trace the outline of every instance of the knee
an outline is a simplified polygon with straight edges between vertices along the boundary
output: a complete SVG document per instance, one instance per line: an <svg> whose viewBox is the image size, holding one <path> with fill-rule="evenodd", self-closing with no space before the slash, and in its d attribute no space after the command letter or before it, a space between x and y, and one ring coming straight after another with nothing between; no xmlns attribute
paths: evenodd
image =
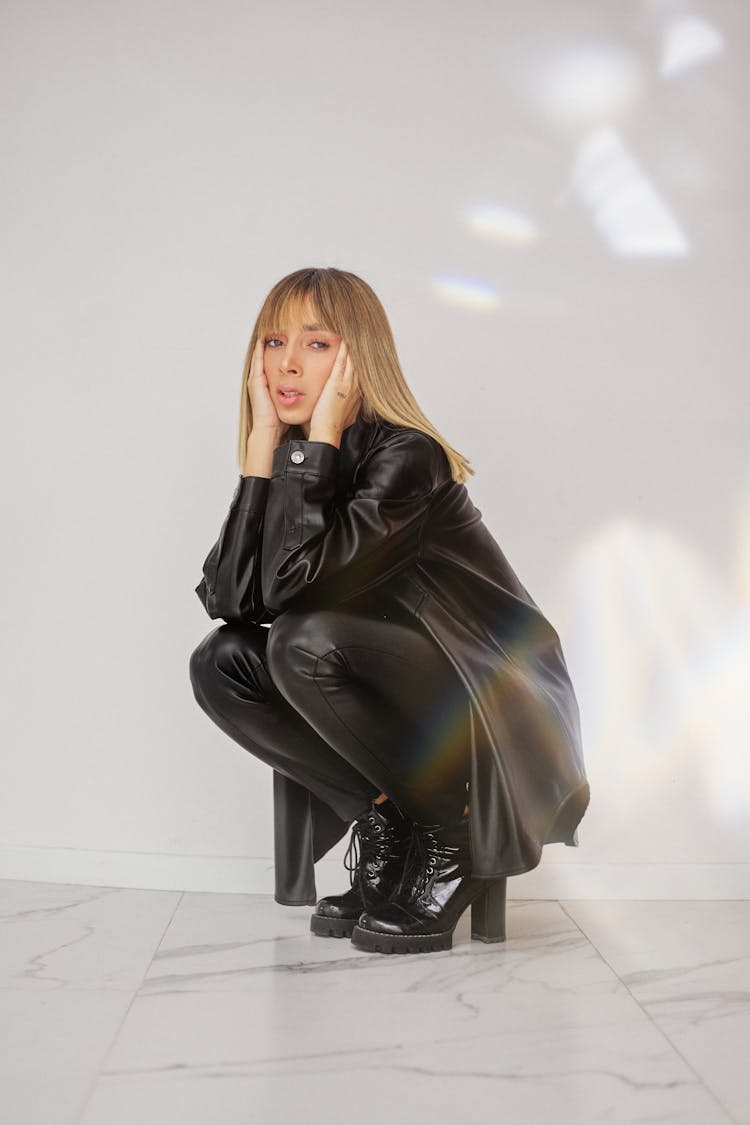
<svg viewBox="0 0 750 1125"><path fill-rule="evenodd" d="M215 680L217 660L223 647L222 626L211 631L198 645L191 654L189 660L189 676L194 696L197 702L202 705L212 682Z"/></svg>
<svg viewBox="0 0 750 1125"><path fill-rule="evenodd" d="M323 610L298 612L288 609L276 618L270 626L266 653L268 670L275 683L288 697L295 685L309 680L320 660L331 654L342 637L340 622L341 615L332 610Z"/></svg>
<svg viewBox="0 0 750 1125"><path fill-rule="evenodd" d="M304 637L307 615L299 615L290 610L286 610L274 619L270 627L266 652L267 664L270 675L277 686L282 687L288 683L292 665L291 654L296 648L300 639Z"/></svg>
<svg viewBox="0 0 750 1125"><path fill-rule="evenodd" d="M208 633L191 654L189 660L189 676L194 695L198 703L202 705L207 697L217 690L236 666L238 654L246 655L249 649L253 651L263 647L264 638L245 628L239 629L230 623L226 623Z"/></svg>

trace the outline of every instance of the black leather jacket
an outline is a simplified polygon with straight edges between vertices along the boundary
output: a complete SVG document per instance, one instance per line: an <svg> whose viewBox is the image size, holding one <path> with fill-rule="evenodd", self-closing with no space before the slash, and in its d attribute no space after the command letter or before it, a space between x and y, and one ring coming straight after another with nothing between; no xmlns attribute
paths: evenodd
<svg viewBox="0 0 750 1125"><path fill-rule="evenodd" d="M374 599L379 609L417 616L452 662L468 691L472 736L469 800L473 873L478 876L514 875L537 866L545 843L578 844L577 828L590 800L584 767L578 706L557 634L513 571L462 484L453 481L443 447L420 431L379 420L367 423L361 415L343 433L340 447L293 437L275 450L271 477L240 477L220 535L205 561L197 593L211 619L268 624L289 607L331 606L362 597ZM313 866L349 829L329 807L305 789L274 771L274 804L276 900L291 905L317 901Z"/></svg>

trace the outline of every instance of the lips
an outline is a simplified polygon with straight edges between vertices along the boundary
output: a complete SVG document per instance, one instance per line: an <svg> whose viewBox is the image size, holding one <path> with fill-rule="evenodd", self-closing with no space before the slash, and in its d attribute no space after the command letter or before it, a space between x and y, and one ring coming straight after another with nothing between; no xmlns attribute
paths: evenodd
<svg viewBox="0 0 750 1125"><path fill-rule="evenodd" d="M280 403L291 405L298 403L303 394L300 392L295 390L290 394L284 394L282 388L278 388L277 393L277 398Z"/></svg>

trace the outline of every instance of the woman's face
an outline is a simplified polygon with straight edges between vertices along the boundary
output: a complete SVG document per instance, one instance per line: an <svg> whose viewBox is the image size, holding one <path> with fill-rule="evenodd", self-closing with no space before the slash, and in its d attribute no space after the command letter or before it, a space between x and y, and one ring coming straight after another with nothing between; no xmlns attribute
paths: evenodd
<svg viewBox="0 0 750 1125"><path fill-rule="evenodd" d="M315 405L332 370L342 337L318 327L311 309L306 304L299 321L283 324L275 333L266 335L264 342L264 368L271 397L281 421L290 425L299 425L308 435L310 419ZM295 393L286 397L281 390L293 389Z"/></svg>

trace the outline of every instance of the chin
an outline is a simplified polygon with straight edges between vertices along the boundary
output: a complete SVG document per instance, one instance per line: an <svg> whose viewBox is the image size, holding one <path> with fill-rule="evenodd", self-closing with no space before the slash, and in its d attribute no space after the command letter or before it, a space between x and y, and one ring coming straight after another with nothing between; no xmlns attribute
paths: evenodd
<svg viewBox="0 0 750 1125"><path fill-rule="evenodd" d="M303 432L302 427L307 423L309 429L309 425L311 414L298 417L281 419L282 423L289 427L289 433L293 435L296 431Z"/></svg>

